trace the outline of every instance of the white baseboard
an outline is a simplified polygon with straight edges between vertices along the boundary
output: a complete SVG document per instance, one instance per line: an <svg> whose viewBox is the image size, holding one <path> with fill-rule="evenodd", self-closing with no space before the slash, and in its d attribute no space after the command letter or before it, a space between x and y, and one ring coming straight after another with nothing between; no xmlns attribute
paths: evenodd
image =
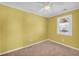
<svg viewBox="0 0 79 59"><path fill-rule="evenodd" d="M46 40L48 39L44 40L31 44L21 47L14 49L4 52L0 53L0 55L1 55L13 52L24 48L32 46L43 42L48 41Z"/></svg>
<svg viewBox="0 0 79 59"><path fill-rule="evenodd" d="M61 43L54 40L48 39L44 40L43 40L32 44L21 47L14 49L4 52L0 53L0 55L1 55L13 52L21 49L29 47L43 42L48 41L54 42L61 45L65 46L69 48L74 49L78 51L79 51L79 48L72 47L72 46Z"/></svg>
<svg viewBox="0 0 79 59"><path fill-rule="evenodd" d="M66 44L58 42L54 40L48 39L49 41L54 42L58 44L62 45L75 50L79 51L79 48L76 48Z"/></svg>

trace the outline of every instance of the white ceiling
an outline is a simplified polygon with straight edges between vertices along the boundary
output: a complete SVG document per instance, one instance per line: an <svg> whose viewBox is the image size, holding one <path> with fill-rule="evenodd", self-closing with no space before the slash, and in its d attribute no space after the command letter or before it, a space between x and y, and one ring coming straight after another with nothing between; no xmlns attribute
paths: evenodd
<svg viewBox="0 0 79 59"><path fill-rule="evenodd" d="M79 9L79 2L1 2L0 4L2 4L15 8L28 12L32 12L33 13L41 16L48 17L54 16L63 12L69 11L75 9ZM50 9L49 10L45 10L44 7L45 6L48 5L50 6Z"/></svg>

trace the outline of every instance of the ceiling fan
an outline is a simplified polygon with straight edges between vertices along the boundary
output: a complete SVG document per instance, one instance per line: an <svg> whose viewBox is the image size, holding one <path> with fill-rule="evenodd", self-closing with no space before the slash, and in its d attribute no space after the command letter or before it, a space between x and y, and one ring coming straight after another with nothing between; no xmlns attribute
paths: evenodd
<svg viewBox="0 0 79 59"><path fill-rule="evenodd" d="M41 6L40 10L38 11L40 12L47 11L45 12L50 12L52 8L56 7L55 6L63 5L67 4L63 2L35 2L36 5Z"/></svg>

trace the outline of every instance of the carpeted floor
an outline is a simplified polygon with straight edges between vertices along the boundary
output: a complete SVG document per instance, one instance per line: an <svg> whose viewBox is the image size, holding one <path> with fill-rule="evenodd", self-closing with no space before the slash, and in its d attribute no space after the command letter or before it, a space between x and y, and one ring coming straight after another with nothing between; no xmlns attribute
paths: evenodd
<svg viewBox="0 0 79 59"><path fill-rule="evenodd" d="M36 45L31 46L20 50L16 51L6 54L2 55L5 56L79 56L79 51L77 51L73 49L63 46L64 45L59 45L59 44L48 41L43 42Z"/></svg>

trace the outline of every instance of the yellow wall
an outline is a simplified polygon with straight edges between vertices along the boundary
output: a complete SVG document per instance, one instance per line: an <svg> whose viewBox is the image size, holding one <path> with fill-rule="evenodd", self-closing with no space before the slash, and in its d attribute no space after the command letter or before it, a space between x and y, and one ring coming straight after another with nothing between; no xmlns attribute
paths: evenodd
<svg viewBox="0 0 79 59"><path fill-rule="evenodd" d="M76 48L79 48L79 40L78 38L79 34L78 30L79 32L79 9L71 11L72 12L68 12L57 16L52 17L48 20L46 20L46 18L39 16L29 13L22 11L12 8L2 5L0 5L0 53L8 51L14 49L24 46L34 43L39 41L44 40L48 38L50 38L52 40L54 40L61 43L69 45ZM73 34L72 36L68 36L58 35L56 31L57 31L57 17L63 16L65 15L69 15L72 14L72 24L73 22L72 26L73 26L72 28ZM64 38L64 42L63 40ZM47 36L48 34L48 37Z"/></svg>
<svg viewBox="0 0 79 59"><path fill-rule="evenodd" d="M24 12L13 8L10 8L6 6L0 5L0 53L11 50L17 48L28 45L29 44L40 41L41 40L43 40L47 38L47 22L44 17L42 17L29 13Z"/></svg>
<svg viewBox="0 0 79 59"><path fill-rule="evenodd" d="M79 48L79 9L76 10L74 10L63 14L57 15L59 16L55 16L51 18L50 18L49 23L48 27L49 25L49 32L48 36L53 42L53 40L58 42L61 43L72 46L72 47ZM68 15L69 15L72 14L72 36L66 36L57 34L57 28L56 30L57 26L57 17ZM64 41L63 42L63 40L64 40Z"/></svg>

